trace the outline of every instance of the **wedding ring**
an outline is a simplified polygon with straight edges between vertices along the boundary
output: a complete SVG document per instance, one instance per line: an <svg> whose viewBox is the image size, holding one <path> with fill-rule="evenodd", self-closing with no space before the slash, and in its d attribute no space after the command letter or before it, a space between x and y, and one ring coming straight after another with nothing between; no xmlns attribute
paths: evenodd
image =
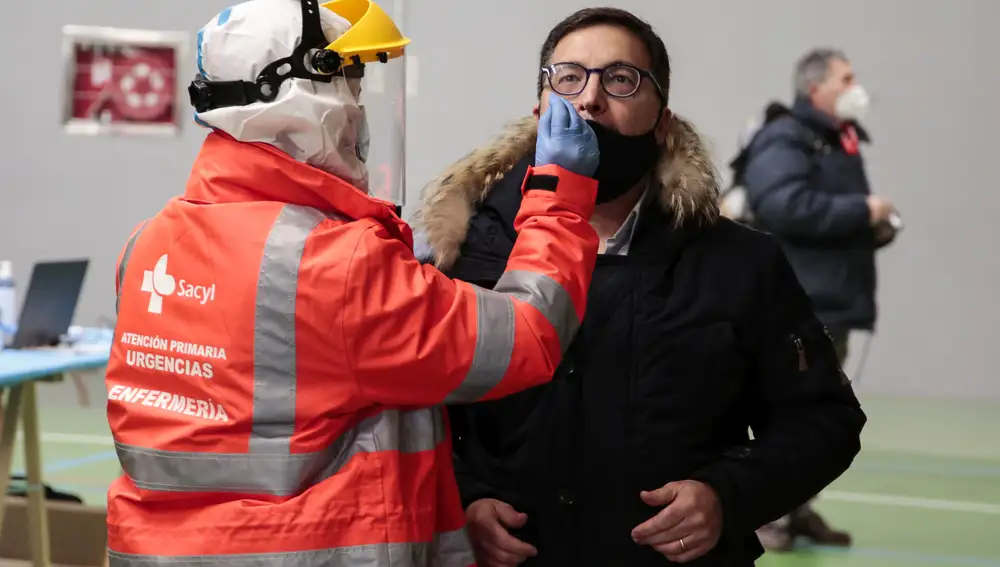
<svg viewBox="0 0 1000 567"><path fill-rule="evenodd" d="M679 542L682 549L682 553L684 551L686 551L686 546L682 537L681 539L680 537Z"/></svg>

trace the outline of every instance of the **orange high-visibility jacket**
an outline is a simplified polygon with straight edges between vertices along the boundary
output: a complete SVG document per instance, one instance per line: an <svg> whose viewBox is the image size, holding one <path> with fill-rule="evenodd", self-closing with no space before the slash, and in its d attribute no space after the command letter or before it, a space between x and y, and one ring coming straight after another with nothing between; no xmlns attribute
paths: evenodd
<svg viewBox="0 0 1000 567"><path fill-rule="evenodd" d="M411 229L395 215L393 207L320 170L295 161L268 145L239 143L222 133L211 133L197 159L185 193L134 231L117 262L118 320L106 379L109 421L124 474L111 485L108 498L108 544L112 565L162 565L466 567L474 563L452 468L450 437L442 405L498 398L549 381L582 320L598 243L590 222L597 182L554 166L533 168L525 179L517 242L503 277L493 291L450 279L413 258Z"/></svg>

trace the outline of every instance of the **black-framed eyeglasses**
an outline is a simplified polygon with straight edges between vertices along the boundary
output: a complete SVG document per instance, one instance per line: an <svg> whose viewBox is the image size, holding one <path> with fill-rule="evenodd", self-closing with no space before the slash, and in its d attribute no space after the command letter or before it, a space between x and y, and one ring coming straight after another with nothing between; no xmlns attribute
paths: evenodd
<svg viewBox="0 0 1000 567"><path fill-rule="evenodd" d="M656 78L648 71L625 64L616 64L603 68L588 68L576 63L567 62L553 64L542 68L541 72L546 75L550 88L556 93L562 96L574 96L580 94L586 87L589 81L590 75L596 73L600 75L602 88L608 95L617 98L625 98L633 96L638 90L644 78L649 79L655 87L662 98L662 90Z"/></svg>

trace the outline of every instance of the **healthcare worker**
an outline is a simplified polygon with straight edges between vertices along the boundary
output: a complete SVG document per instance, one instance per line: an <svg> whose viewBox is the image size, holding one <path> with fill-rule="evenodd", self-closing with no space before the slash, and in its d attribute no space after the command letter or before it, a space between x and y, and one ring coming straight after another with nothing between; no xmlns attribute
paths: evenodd
<svg viewBox="0 0 1000 567"><path fill-rule="evenodd" d="M212 128L195 163L185 192L134 231L118 259L117 285L119 313L107 376L109 421L124 474L109 488L108 541L111 565L468 567L474 563L452 469L450 438L442 404L496 399L548 381L580 324L599 242L588 221L594 207L599 154L594 133L569 105L556 105L539 123L536 166L524 177L524 198L516 224L519 237L499 283L491 290L449 279L412 257L412 233L388 203L366 193L365 118L359 99L362 66L399 57L408 41L382 9L366 0L340 0L319 6L315 0L252 0L222 12L198 34L199 75L189 89L199 122Z"/></svg>

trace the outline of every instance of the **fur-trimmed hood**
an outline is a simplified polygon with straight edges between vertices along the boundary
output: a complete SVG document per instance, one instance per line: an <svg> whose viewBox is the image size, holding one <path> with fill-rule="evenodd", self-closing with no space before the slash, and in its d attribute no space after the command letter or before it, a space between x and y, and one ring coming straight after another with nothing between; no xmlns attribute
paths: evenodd
<svg viewBox="0 0 1000 567"><path fill-rule="evenodd" d="M535 150L537 121L532 115L514 122L490 144L475 150L446 170L422 190L420 209L413 223L433 251L435 264L442 269L450 268L458 256L476 206L488 193L496 181ZM709 152L699 135L688 121L675 115L671 119L671 124L656 171L661 189L657 200L677 226L689 220L714 223L718 215L719 180Z"/></svg>

